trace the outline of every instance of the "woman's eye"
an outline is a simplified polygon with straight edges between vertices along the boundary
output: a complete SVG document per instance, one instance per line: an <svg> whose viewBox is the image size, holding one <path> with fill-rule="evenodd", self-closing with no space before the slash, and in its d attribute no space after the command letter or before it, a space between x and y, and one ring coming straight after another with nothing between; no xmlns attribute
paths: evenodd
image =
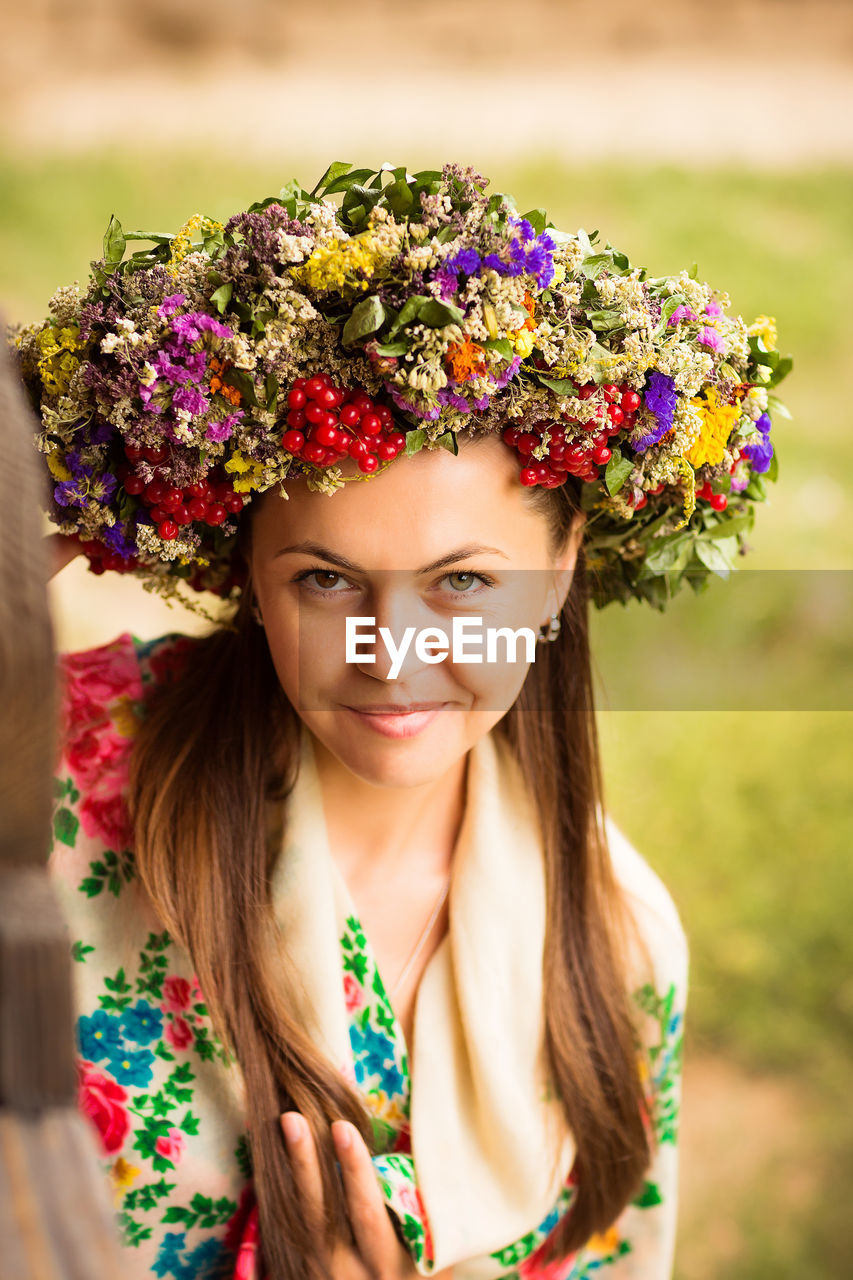
<svg viewBox="0 0 853 1280"><path fill-rule="evenodd" d="M314 568L305 570L296 576L296 582L306 582L321 594L341 594L340 590L333 589L340 583L346 586L346 581L341 574L335 571ZM313 583L308 581L313 578Z"/></svg>
<svg viewBox="0 0 853 1280"><path fill-rule="evenodd" d="M477 573L473 571L455 571L446 575L446 580L451 581L453 592L458 594L469 593L476 582L486 586L492 586L494 581L486 575Z"/></svg>

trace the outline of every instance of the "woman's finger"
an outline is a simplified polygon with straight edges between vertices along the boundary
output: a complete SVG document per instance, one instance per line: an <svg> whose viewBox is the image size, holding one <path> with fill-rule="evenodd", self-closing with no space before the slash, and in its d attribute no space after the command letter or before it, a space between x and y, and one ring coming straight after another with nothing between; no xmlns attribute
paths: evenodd
<svg viewBox="0 0 853 1280"><path fill-rule="evenodd" d="M415 1274L410 1255L397 1238L387 1212L370 1154L358 1130L347 1121L335 1121L330 1125L342 1173L350 1222L359 1253L371 1275L382 1278Z"/></svg>
<svg viewBox="0 0 853 1280"><path fill-rule="evenodd" d="M287 1148L305 1214L313 1229L321 1232L324 1219L323 1185L320 1167L312 1132L307 1121L300 1113L291 1111L282 1114L281 1121Z"/></svg>

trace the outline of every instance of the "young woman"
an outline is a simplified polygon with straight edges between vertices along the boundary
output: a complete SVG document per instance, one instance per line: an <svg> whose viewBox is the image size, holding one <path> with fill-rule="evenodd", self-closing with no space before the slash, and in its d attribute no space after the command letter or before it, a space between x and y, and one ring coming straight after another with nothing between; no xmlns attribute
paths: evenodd
<svg viewBox="0 0 853 1280"><path fill-rule="evenodd" d="M61 658L64 698L52 866L74 940L81 1109L93 1120L129 1255L156 1276L505 1278L670 1277L675 1234L681 1051L688 968L686 937L669 890L608 818L602 799L587 629L588 602L636 596L660 604L684 570L736 546L769 463L767 396L750 377L760 356L776 370L765 317L757 339L685 273L647 283L612 246L595 256L587 237L538 230L470 171L353 173L337 164L310 194L293 185L220 228L201 218L123 265L124 237L112 222L103 261L83 302L58 294L48 323L21 336L22 370L39 409L61 543L86 553L94 570L133 569L159 590L213 587L232 602L205 636L132 637Z"/></svg>

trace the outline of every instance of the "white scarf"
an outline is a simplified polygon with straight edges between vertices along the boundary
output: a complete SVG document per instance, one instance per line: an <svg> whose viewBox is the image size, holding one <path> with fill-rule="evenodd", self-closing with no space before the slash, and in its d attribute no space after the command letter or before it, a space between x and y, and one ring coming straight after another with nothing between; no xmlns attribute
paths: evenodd
<svg viewBox="0 0 853 1280"><path fill-rule="evenodd" d="M465 810L453 857L448 931L429 960L417 990L411 1077L411 1143L417 1182L432 1233L435 1271L468 1260L464 1280L498 1275L504 1269L486 1256L533 1230L552 1209L572 1165L576 1149L560 1104L551 1094L543 1044L543 958L546 910L544 859L538 827L518 763L501 739L489 732L469 752ZM302 1015L314 1041L353 1079L339 940L348 915L359 915L329 850L320 785L310 732L302 731L301 770L287 804L283 853L276 870L272 893L287 952L303 984Z"/></svg>

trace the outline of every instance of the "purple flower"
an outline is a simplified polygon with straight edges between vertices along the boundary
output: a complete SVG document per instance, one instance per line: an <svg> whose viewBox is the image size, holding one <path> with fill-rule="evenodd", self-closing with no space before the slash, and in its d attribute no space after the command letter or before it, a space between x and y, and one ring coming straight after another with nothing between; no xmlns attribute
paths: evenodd
<svg viewBox="0 0 853 1280"><path fill-rule="evenodd" d="M755 420L754 426L766 436L771 431L772 422L770 416L764 411L756 421Z"/></svg>
<svg viewBox="0 0 853 1280"><path fill-rule="evenodd" d="M705 308L705 314L712 315L718 315L722 314L722 309L717 301L712 299L708 303Z"/></svg>
<svg viewBox="0 0 853 1280"><path fill-rule="evenodd" d="M433 279L439 283L440 288L441 300L446 302L457 290L458 286L458 282L456 274L445 270L435 272Z"/></svg>
<svg viewBox="0 0 853 1280"><path fill-rule="evenodd" d="M79 489L77 480L74 479L66 481L61 481L57 483L54 489L54 498L57 503L63 507L72 506L82 507L85 505Z"/></svg>
<svg viewBox="0 0 853 1280"><path fill-rule="evenodd" d="M173 392L172 401L172 407L176 410L184 410L195 417L201 415L208 409L209 405L208 399L193 387L179 387Z"/></svg>
<svg viewBox="0 0 853 1280"><path fill-rule="evenodd" d="M166 319L177 311L180 306L186 302L186 297L181 292L165 297L157 312L159 318Z"/></svg>
<svg viewBox="0 0 853 1280"><path fill-rule="evenodd" d="M209 424L206 433L206 438L216 443L221 443L229 439L233 433L234 427L237 423L244 415L242 410L239 410L224 419L220 422L213 422Z"/></svg>
<svg viewBox="0 0 853 1280"><path fill-rule="evenodd" d="M408 402L391 382L386 382L384 386L394 402L400 409L415 414L417 417L428 420L433 420L439 417L440 413L440 409L436 406L426 409L422 409Z"/></svg>
<svg viewBox="0 0 853 1280"><path fill-rule="evenodd" d="M513 225L520 231L522 241L528 241L534 239L535 233L533 226L527 219L522 219L518 220L513 220Z"/></svg>
<svg viewBox="0 0 853 1280"><path fill-rule="evenodd" d="M480 269L481 259L479 254L473 247L460 250L447 261L444 268L455 273L460 272L471 275Z"/></svg>
<svg viewBox="0 0 853 1280"><path fill-rule="evenodd" d="M113 551L126 559L132 558L136 553L137 548L134 543L126 538L126 528L121 522L117 523L101 532L101 540Z"/></svg>
<svg viewBox="0 0 853 1280"><path fill-rule="evenodd" d="M632 442L633 451L641 453L654 444L658 443L672 426L677 397L674 380L670 377L656 370L649 374L644 392L645 405L655 417L656 425L636 442Z"/></svg>
<svg viewBox="0 0 853 1280"><path fill-rule="evenodd" d="M722 336L713 326L704 326L700 331L697 339L699 343L708 347L718 352L724 349L724 341Z"/></svg>
<svg viewBox="0 0 853 1280"><path fill-rule="evenodd" d="M764 435L761 443L744 446L741 451L742 456L749 458L752 465L752 470L759 474L766 472L769 468L774 450L768 435Z"/></svg>
<svg viewBox="0 0 853 1280"><path fill-rule="evenodd" d="M739 480L733 477L731 484L731 490L734 492L741 492L746 488L749 483L747 479Z"/></svg>
<svg viewBox="0 0 853 1280"><path fill-rule="evenodd" d="M693 321L698 320L698 316L690 307L685 304L679 304L669 317L668 324L670 326L678 323L682 320L688 320Z"/></svg>
<svg viewBox="0 0 853 1280"><path fill-rule="evenodd" d="M506 264L499 255L494 253L490 253L483 258L483 265L490 269L494 270L499 273L505 273Z"/></svg>

